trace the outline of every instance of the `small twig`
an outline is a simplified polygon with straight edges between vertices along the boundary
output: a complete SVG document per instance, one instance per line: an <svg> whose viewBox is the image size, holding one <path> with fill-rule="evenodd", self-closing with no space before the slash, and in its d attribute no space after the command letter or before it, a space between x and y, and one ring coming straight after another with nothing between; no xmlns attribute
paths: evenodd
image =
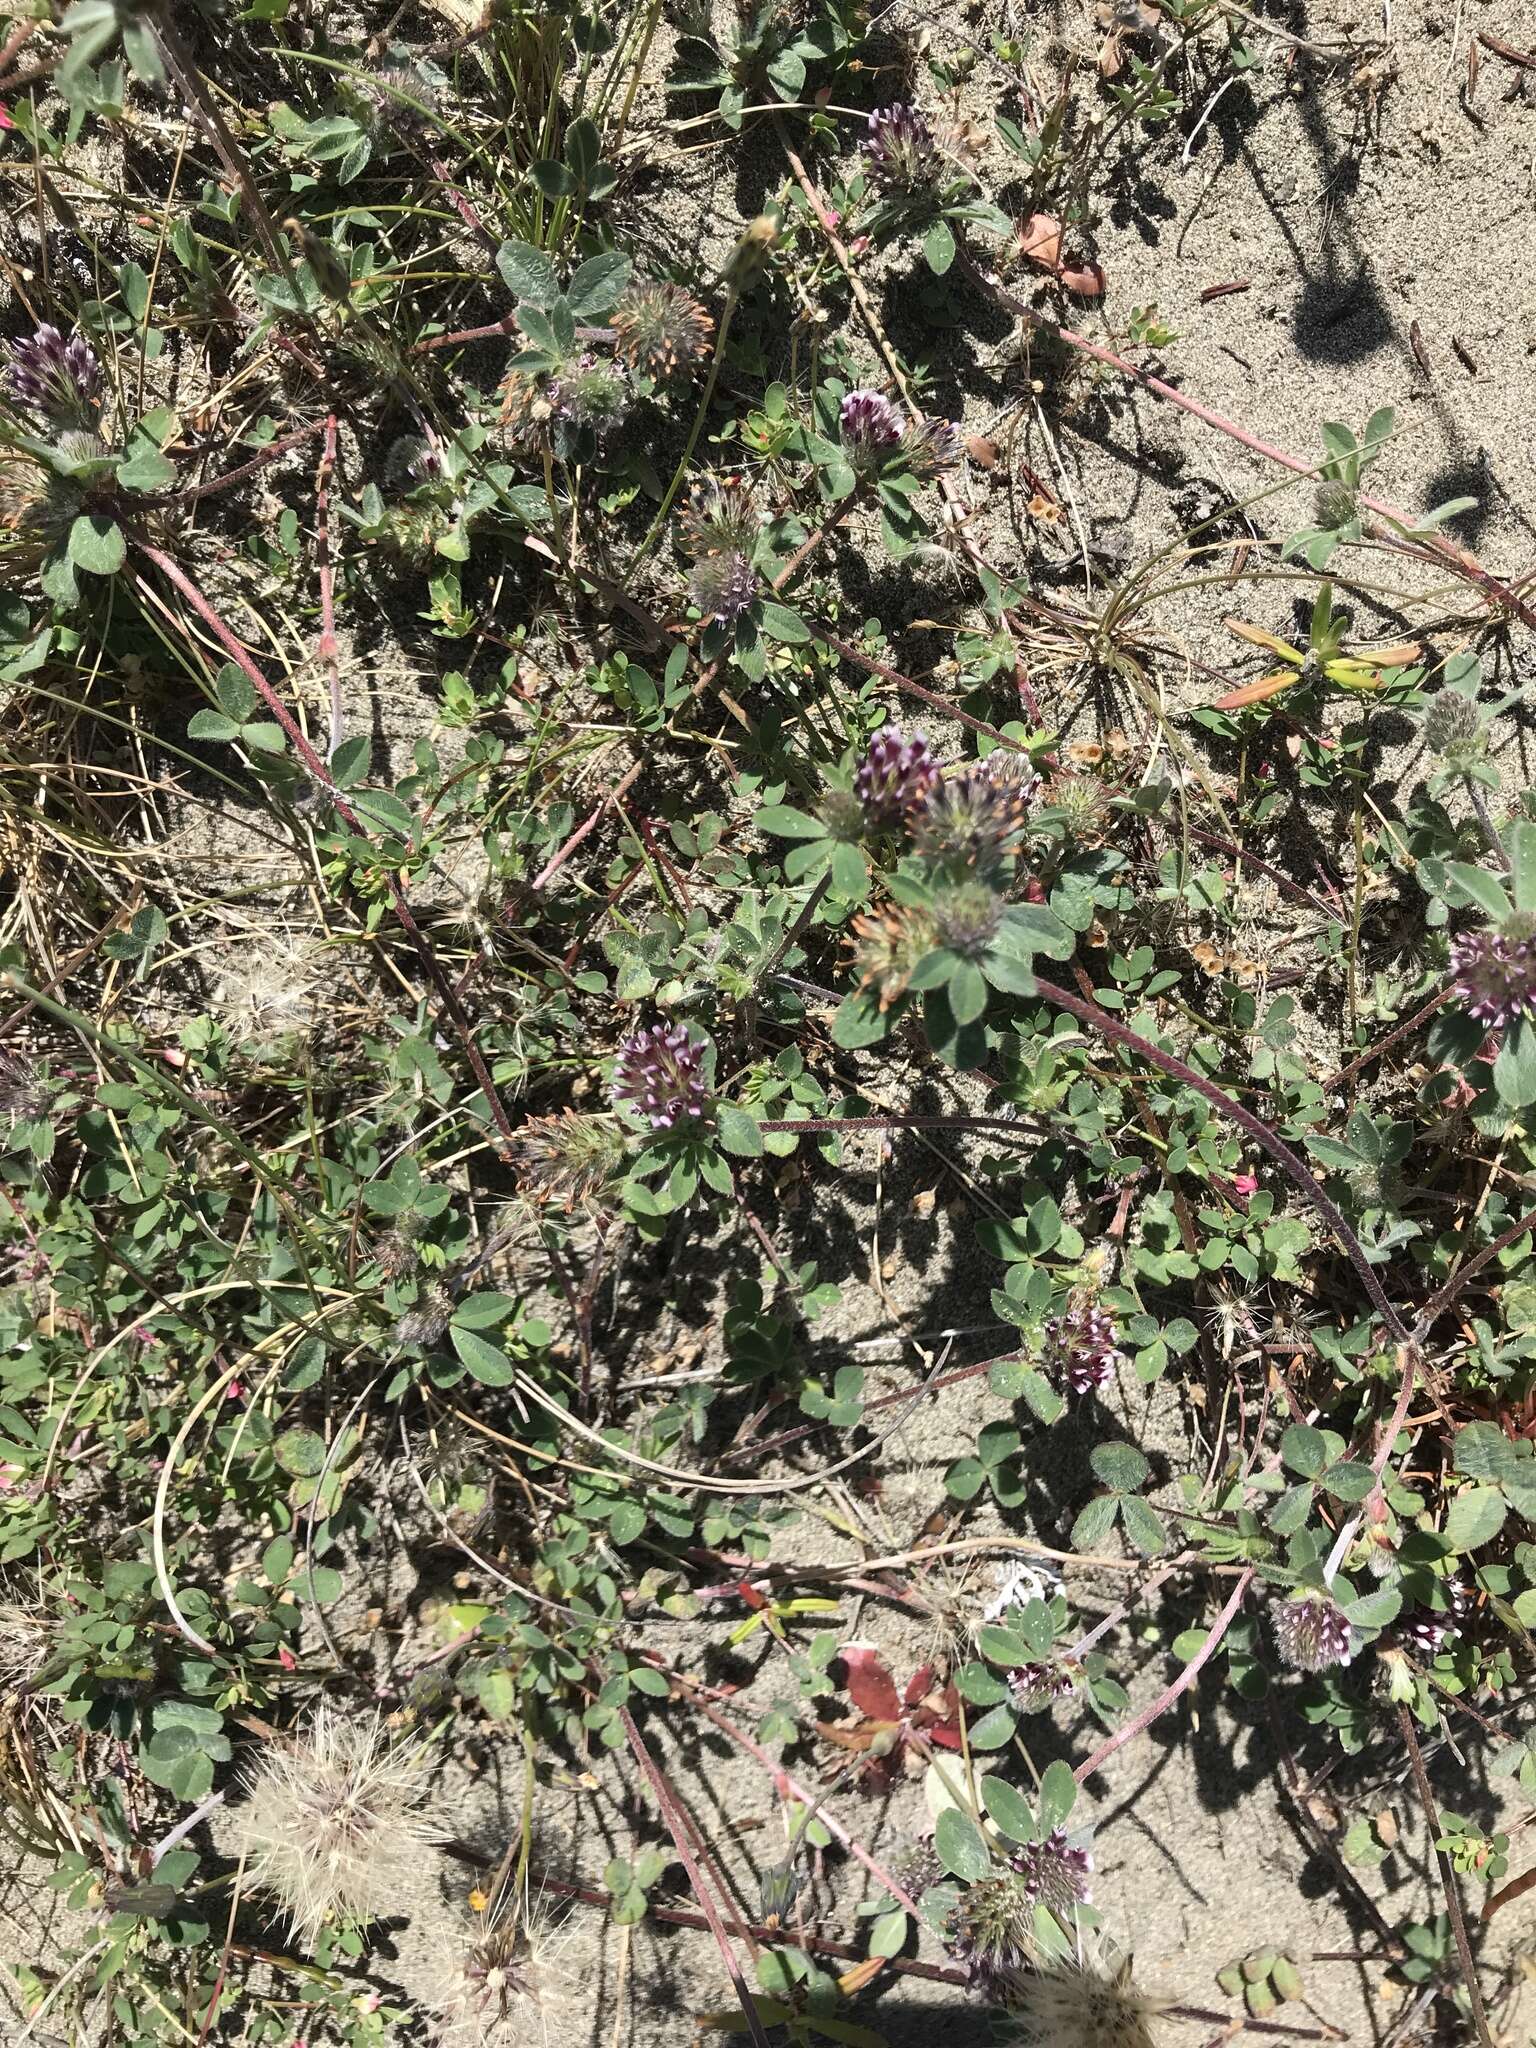
<svg viewBox="0 0 1536 2048"><path fill-rule="evenodd" d="M1438 1847L1440 1821L1411 1715L1406 1704L1398 1704L1399 1729L1408 1754L1430 1836L1477 2034L1484 2048L1495 2048L1477 1978L1476 1963L1472 1952L1455 1877L1445 1852Z"/></svg>

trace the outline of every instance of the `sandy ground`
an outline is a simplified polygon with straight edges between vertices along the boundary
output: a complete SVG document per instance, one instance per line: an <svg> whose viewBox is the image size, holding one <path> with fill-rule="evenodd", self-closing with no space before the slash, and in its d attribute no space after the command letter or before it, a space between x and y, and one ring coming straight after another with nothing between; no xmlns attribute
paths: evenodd
<svg viewBox="0 0 1536 2048"><path fill-rule="evenodd" d="M1288 60L1287 38L1258 36L1267 63L1226 90L1191 137L1199 106L1124 157L1092 237L1110 286L1104 303L1075 314L1090 337L1123 337L1131 306L1153 303L1179 336L1162 360L1189 392L1277 446L1310 458L1325 418L1360 424L1381 404L1397 408L1398 431L1371 484L1411 512L1464 493L1481 503L1457 529L1498 574L1524 573L1536 534L1536 385L1530 358L1536 273L1530 73L1480 45L1475 90L1467 91L1469 52L1479 31L1536 49L1536 9L1525 0L1393 1L1388 10L1338 3L1273 12L1293 38L1355 36L1359 55L1327 64ZM1214 1972L1259 1944L1296 1956L1316 2017L1360 2043L1381 2041L1407 2001L1295 1810L1266 1709L1238 1701L1211 1672L1195 1693L1095 1778L1076 1817L1093 1822L1097 1904L1154 1994L1227 2011ZM869 1170L843 1191L841 1210L784 1204L765 1219L788 1250L822 1258L845 1301L817 1332L819 1364L832 1365L862 1340L922 1334L987 1324L993 1270L947 1213L952 1170L928 1152L902 1155L878 1191ZM1171 547L1205 502L1265 491L1277 472L1204 426L1110 380L1055 420L1055 448L1026 421L1016 450L1081 507L1082 534L1113 561ZM645 1923L628 1933L575 1905L564 1922L560 1990L547 2015L550 2040L674 2048L731 2001L710 1937ZM677 260L681 238L713 269L784 172L766 130L727 150L678 156L650 108L639 122L654 158L620 206L620 223ZM934 354L940 390L973 434L994 433L1030 372L1015 335L954 279L938 285L889 258L878 271L892 334L908 352ZM658 1753L750 1909L780 1833L773 1787L758 1766L677 1710L649 1722ZM538 1858L553 1875L599 1885L607 1858L665 1838L631 1765L599 1761L586 1784L549 1784L538 1802ZM1422 1829L1394 1762L1353 1765L1321 1734L1293 1761L1305 1776L1331 1771L1313 1819L1392 1811L1402 1846L1364 1881L1390 1920L1432 1913ZM936 1504L944 1465L1007 1408L976 1382L945 1394L887 1446L875 1515L899 1546ZM370 1969L376 1985L423 1992L463 1911L471 1874L449 1855L424 1859L420 1896L405 1901ZM434 1800L446 1833L493 1864L517 1818L516 1773L494 1744L474 1738L449 1749ZM991 2022L956 1989L904 1979L857 2013L895 2048L987 2041ZM1031 527L1005 473L971 471L977 535L1002 567L1052 573L1080 552L1071 523ZM1037 1487L1016 1533L1061 1546L1087 1490L1086 1443L1061 1432L1029 1446ZM658 1622L650 1639L683 1667L740 1687L745 1723L787 1690L782 1653L706 1657L697 1631ZM1165 1646L1198 1615L1172 1596L1143 1607L1117 1663L1140 1706L1175 1669ZM835 1809L882 1858L912 1847L924 1820L918 1787L904 1784L888 1803L841 1791ZM35 1869L22 1869L0 1888L0 1953L39 1961L55 1901ZM1158 604L1147 623L1217 664L1232 659L1217 594ZM829 1856L806 1905L820 1930L846 1937L867 1885L854 1867ZM1064 47L1091 54L1096 39L1077 5L1023 10L1008 26L1035 34L1047 74ZM703 1279L654 1320L655 1349L690 1339L712 1349L720 1291ZM917 1658L912 1622L891 1608L849 1601L837 1623L882 1647L900 1676ZM1444 1803L1485 1820L1504 1811L1503 1795L1439 1747L1432 1762ZM926 615L932 590L845 557L840 568L896 620ZM1197 1455L1176 1386L1158 1392L1144 1433L1178 1470ZM1032 1763L1086 1755L1094 1727L1071 1708L1032 1723ZM776 1534L776 1555L814 1561L851 1553L805 1515ZM1266 497L1254 516L1269 531L1289 530L1306 514L1306 485ZM1491 1954L1511 1957L1536 1942L1529 1901L1501 1916ZM1088 1621L1119 1598L1113 1574L1074 1574L1068 1585ZM962 24L945 12L931 29L936 55L997 26L990 6ZM384 693L379 738L387 758L422 728ZM961 105L983 121L999 95L985 58ZM1291 623L1290 594L1275 585L1266 626ZM1214 2029L1168 2023L1168 2041L1193 2047ZM957 1363L998 1347L975 1335L955 1341ZM1138 1432L1144 1395L1131 1389L1117 1407ZM628 1360L646 1345L631 1332L606 1338ZM912 1211L912 1196L939 1188L931 1221ZM979 1567L962 1597L984 1601L991 1578ZM1174 704L1201 699L1175 664ZM688 1903L675 1866L658 1895ZM798 1753L792 1767L818 1784L819 1759ZM994 142L982 162L999 182L1007 168ZM1363 1953L1362 1962L1309 1960L1317 1950ZM1246 289L1203 302L1210 286L1241 281ZM1529 675L1530 650L1515 647L1513 678ZM1507 777L1530 785L1518 753Z"/></svg>

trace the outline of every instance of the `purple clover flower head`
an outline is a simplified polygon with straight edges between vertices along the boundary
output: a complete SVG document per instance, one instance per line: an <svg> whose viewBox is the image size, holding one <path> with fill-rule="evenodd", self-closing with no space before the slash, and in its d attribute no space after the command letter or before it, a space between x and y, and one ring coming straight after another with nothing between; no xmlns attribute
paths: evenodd
<svg viewBox="0 0 1536 2048"><path fill-rule="evenodd" d="M902 451L909 469L919 478L932 479L956 469L961 459L961 442L959 426L949 421L938 417L924 416L907 429L902 442Z"/></svg>
<svg viewBox="0 0 1536 2048"><path fill-rule="evenodd" d="M1031 1899L1063 1913L1091 1901L1092 1856L1086 1848L1070 1845L1065 1830L1057 1828L1042 1842L1019 1847L1009 1857L1013 1869L1023 1879Z"/></svg>
<svg viewBox="0 0 1536 2048"><path fill-rule="evenodd" d="M755 600L758 588L758 576L750 555L735 549L702 557L695 565L689 577L689 596L704 616L724 624L734 624Z"/></svg>
<svg viewBox="0 0 1536 2048"><path fill-rule="evenodd" d="M854 792L863 806L866 822L874 828L891 828L922 805L941 779L942 771L932 756L925 735L918 733L909 738L897 726L886 726L874 735L854 778Z"/></svg>
<svg viewBox="0 0 1536 2048"><path fill-rule="evenodd" d="M630 1107L648 1120L654 1130L671 1130L679 1124L701 1120L709 1099L702 1072L705 1043L693 1039L686 1025L659 1023L638 1029L621 1045L615 1067L612 1093L615 1103Z"/></svg>
<svg viewBox="0 0 1536 2048"><path fill-rule="evenodd" d="M1049 1318L1043 1325L1042 1364L1063 1391L1082 1396L1107 1384L1115 1368L1129 1363L1118 1345L1118 1329L1108 1312L1087 1301L1071 1302L1061 1315Z"/></svg>
<svg viewBox="0 0 1536 2048"><path fill-rule="evenodd" d="M881 393L866 388L849 391L841 402L839 420L843 446L856 467L872 466L902 441L904 430L902 417L894 405Z"/></svg>
<svg viewBox="0 0 1536 2048"><path fill-rule="evenodd" d="M13 400L59 425L80 425L92 421L103 380L100 362L90 344L81 336L73 333L66 339L53 325L41 324L32 337L13 343L8 373L9 392Z"/></svg>
<svg viewBox="0 0 1536 2048"><path fill-rule="evenodd" d="M1330 1595L1316 1590L1305 1589L1275 1604L1271 1611L1271 1624L1278 1651L1284 1662L1301 1671L1316 1672L1350 1663L1356 1642L1350 1622Z"/></svg>
<svg viewBox="0 0 1536 2048"><path fill-rule="evenodd" d="M874 109L869 116L867 133L862 146L868 173L873 183L885 191L910 193L935 183L942 165L942 156L925 116L906 103L895 103L887 107Z"/></svg>
<svg viewBox="0 0 1536 2048"><path fill-rule="evenodd" d="M1007 1683L1014 1705L1022 1712L1038 1711L1058 1700L1071 1696L1077 1690L1078 1674L1075 1666L1066 1661L1028 1663L1008 1671Z"/></svg>
<svg viewBox="0 0 1536 2048"><path fill-rule="evenodd" d="M1496 1028L1507 1028L1523 1017L1536 1019L1536 918L1518 913L1497 930L1482 930L1461 935L1453 943L1451 965L1457 988L1469 1016Z"/></svg>

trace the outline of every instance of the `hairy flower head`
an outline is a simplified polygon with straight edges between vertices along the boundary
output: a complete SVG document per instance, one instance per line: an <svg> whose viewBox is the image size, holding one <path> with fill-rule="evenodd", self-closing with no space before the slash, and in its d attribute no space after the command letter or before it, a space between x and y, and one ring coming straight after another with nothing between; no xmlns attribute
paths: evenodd
<svg viewBox="0 0 1536 2048"><path fill-rule="evenodd" d="M857 389L848 393L841 401L839 416L840 431L844 447L856 468L874 466L902 441L904 430L902 416L889 399L875 390Z"/></svg>
<svg viewBox="0 0 1536 2048"><path fill-rule="evenodd" d="M44 322L30 338L12 343L6 382L11 399L56 425L84 425L95 417L103 380L100 362L90 344L77 333L66 338L58 329Z"/></svg>
<svg viewBox="0 0 1536 2048"><path fill-rule="evenodd" d="M417 1812L423 1789L416 1761L392 1746L377 1714L351 1721L323 1702L305 1734L269 1743L243 1776L245 1800L232 1811L236 1838L250 1884L271 1896L287 1915L295 1939L311 1949L328 1923L355 1925L395 1911L419 1877L422 1848L440 1836Z"/></svg>
<svg viewBox="0 0 1536 2048"><path fill-rule="evenodd" d="M1469 1016L1497 1028L1507 1028L1521 1018L1536 1018L1536 914L1517 913L1496 930L1483 930L1460 935L1452 944L1451 968L1456 987Z"/></svg>
<svg viewBox="0 0 1536 2048"><path fill-rule="evenodd" d="M936 936L932 919L926 911L916 907L892 905L879 914L856 917L852 927L855 944L853 967L861 990L875 995L882 1010L890 1008L905 992L919 961L934 947Z"/></svg>
<svg viewBox="0 0 1536 2048"><path fill-rule="evenodd" d="M1004 765L990 762L969 768L934 787L914 821L913 838L920 853L951 870L989 881L998 879L1026 828L1028 801L1034 783Z"/></svg>
<svg viewBox="0 0 1536 2048"><path fill-rule="evenodd" d="M888 829L901 823L908 815L923 804L942 779L942 770L932 756L925 735L918 733L909 737L895 726L886 726L874 735L854 778L854 792L862 805L866 822L875 829Z"/></svg>
<svg viewBox="0 0 1536 2048"><path fill-rule="evenodd" d="M1091 1897L1092 1856L1087 1849L1070 1843L1065 1830L1057 1828L1042 1842L1021 1846L1010 1854L1011 1865L1026 1886L1032 1898L1059 1913L1066 1913L1079 1904L1088 1903Z"/></svg>
<svg viewBox="0 0 1536 2048"><path fill-rule="evenodd" d="M1284 1662L1300 1671L1315 1672L1350 1663L1356 1644L1351 1624L1330 1595L1309 1587L1276 1602L1271 1609L1270 1618L1277 1649Z"/></svg>
<svg viewBox="0 0 1536 2048"><path fill-rule="evenodd" d="M705 1041L694 1039L685 1023L658 1023L635 1030L620 1047L613 1078L613 1101L631 1108L647 1119L654 1130L666 1130L701 1119L710 1100L703 1073Z"/></svg>
<svg viewBox="0 0 1536 2048"><path fill-rule="evenodd" d="M663 281L636 279L627 287L612 318L618 353L634 372L661 386L694 374L709 355L715 325L709 313L679 285Z"/></svg>
<svg viewBox="0 0 1536 2048"><path fill-rule="evenodd" d="M942 173L943 158L925 116L913 106L899 102L871 111L862 148L871 183L888 192L910 194L932 186Z"/></svg>
<svg viewBox="0 0 1536 2048"><path fill-rule="evenodd" d="M695 559L719 553L752 553L762 524L752 494L739 477L711 477L694 486L676 522L677 540L684 553Z"/></svg>
<svg viewBox="0 0 1536 2048"><path fill-rule="evenodd" d="M1061 1390L1082 1396L1107 1384L1116 1368L1129 1362L1119 1347L1118 1329L1111 1315L1084 1297L1071 1301L1060 1315L1050 1318L1043 1324L1041 1355L1043 1368Z"/></svg>
<svg viewBox="0 0 1536 2048"><path fill-rule="evenodd" d="M754 603L758 589L758 574L751 557L744 552L732 551L702 556L694 565L688 580L689 598L704 617L722 624L734 624Z"/></svg>

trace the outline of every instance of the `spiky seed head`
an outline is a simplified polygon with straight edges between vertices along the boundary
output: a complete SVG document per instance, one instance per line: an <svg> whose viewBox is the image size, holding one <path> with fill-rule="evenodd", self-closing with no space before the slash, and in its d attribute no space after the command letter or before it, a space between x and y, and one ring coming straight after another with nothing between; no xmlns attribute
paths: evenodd
<svg viewBox="0 0 1536 2048"><path fill-rule="evenodd" d="M46 1122L61 1084L50 1079L27 1060L0 1050L0 1130L9 1132L21 1125Z"/></svg>
<svg viewBox="0 0 1536 2048"><path fill-rule="evenodd" d="M876 466L903 438L904 422L896 407L881 393L867 389L855 389L841 400L839 416L840 432L844 448L856 468Z"/></svg>
<svg viewBox="0 0 1536 2048"><path fill-rule="evenodd" d="M947 474L959 466L962 454L960 430L955 424L938 417L923 417L908 428L902 440L902 452L908 467L915 476L928 480Z"/></svg>
<svg viewBox="0 0 1536 2048"><path fill-rule="evenodd" d="M1276 1602L1271 1609L1271 1625L1278 1651L1283 1661L1293 1668L1308 1672L1316 1672L1350 1663L1356 1645L1351 1624L1331 1596L1317 1589L1307 1588Z"/></svg>
<svg viewBox="0 0 1536 2048"><path fill-rule="evenodd" d="M557 1115L529 1118L516 1132L508 1154L522 1194L533 1202L562 1209L567 1214L578 1209L592 1213L602 1208L621 1171L625 1154L624 1135L609 1117L579 1113L569 1108Z"/></svg>
<svg viewBox="0 0 1536 2048"><path fill-rule="evenodd" d="M934 185L943 171L943 158L928 123L920 111L903 102L872 110L862 148L871 183L888 193L912 194Z"/></svg>
<svg viewBox="0 0 1536 2048"><path fill-rule="evenodd" d="M1021 1879L1032 1899L1063 1915L1091 1899L1092 1856L1086 1848L1071 1843L1064 1829L1057 1828L1042 1842L1021 1846L1009 1856L1013 1869Z"/></svg>
<svg viewBox="0 0 1536 2048"><path fill-rule="evenodd" d="M44 322L30 338L12 343L7 380L10 399L54 424L81 426L95 417L103 382L101 364L90 344L76 332L66 338L58 329Z"/></svg>
<svg viewBox="0 0 1536 2048"><path fill-rule="evenodd" d="M856 917L852 926L855 948L853 967L861 991L875 994L881 1010L889 1009L904 994L918 963L937 943L933 921L926 911L916 907L892 905L879 914Z"/></svg>
<svg viewBox="0 0 1536 2048"><path fill-rule="evenodd" d="M519 1902L510 1890L493 1902L481 1922L449 1933L438 1955L427 1999L434 2048L527 2048L535 2040L548 2040L550 2020L565 2002L570 1986L560 1953L565 1938L542 1904Z"/></svg>
<svg viewBox="0 0 1536 2048"><path fill-rule="evenodd" d="M1060 1391L1082 1396L1108 1384L1116 1368L1129 1363L1119 1344L1117 1327L1112 1316L1086 1297L1074 1299L1060 1315L1047 1319L1042 1328L1041 1363Z"/></svg>
<svg viewBox="0 0 1536 2048"><path fill-rule="evenodd" d="M400 1316L395 1326L394 1336L397 1343L429 1350L439 1342L447 1330L452 1317L453 1301L446 1287L435 1283L422 1289L415 1303Z"/></svg>
<svg viewBox="0 0 1536 2048"><path fill-rule="evenodd" d="M1013 1668L1008 1674L1007 1683L1013 1703L1021 1712L1038 1712L1058 1700L1071 1696L1078 1688L1082 1668L1069 1659L1062 1658L1046 1662L1036 1662Z"/></svg>
<svg viewBox="0 0 1536 2048"><path fill-rule="evenodd" d="M322 1702L305 1734L270 1743L243 1775L244 1801L232 1811L237 1848L245 1860L247 1882L272 1897L288 1917L294 1938L311 1950L327 1924L358 1925L395 1910L419 1877L422 1847L441 1838L418 1811L423 1789L418 1763L392 1746L378 1716L353 1720Z"/></svg>
<svg viewBox="0 0 1536 2048"><path fill-rule="evenodd" d="M936 892L930 909L939 945L974 963L983 959L1001 927L1005 905L1002 898L985 883L978 880L965 880Z"/></svg>
<svg viewBox="0 0 1536 2048"><path fill-rule="evenodd" d="M676 522L677 541L685 554L695 559L722 553L752 554L762 524L751 493L739 477L711 478L694 486Z"/></svg>
<svg viewBox="0 0 1536 2048"><path fill-rule="evenodd" d="M866 823L878 831L897 826L923 804L942 779L942 770L931 754L925 735L918 733L908 737L896 726L886 726L874 735L854 777L854 792L862 805Z"/></svg>
<svg viewBox="0 0 1536 2048"><path fill-rule="evenodd" d="M1465 933L1452 942L1451 965L1456 987L1468 1015L1495 1028L1507 1028L1521 1018L1536 1017L1536 913L1518 913L1498 929Z"/></svg>
<svg viewBox="0 0 1536 2048"><path fill-rule="evenodd" d="M1342 481L1330 480L1319 484L1314 496L1314 514L1319 528L1325 531L1334 532L1346 527L1359 517L1359 497L1352 487Z"/></svg>
<svg viewBox="0 0 1536 2048"><path fill-rule="evenodd" d="M310 1036L317 1022L321 996L322 949L303 932L276 932L260 942L231 945L223 960L212 998L215 1012L235 1046L245 1051L277 1041L289 1046L298 1038Z"/></svg>
<svg viewBox="0 0 1536 2048"><path fill-rule="evenodd" d="M1042 1957L1010 1986L1009 2010L1011 2023L1007 2037L1021 2048L1157 2048L1150 2023L1167 2005L1139 1990L1133 1980L1130 1958L1119 1956L1106 1945L1063 1959Z"/></svg>
<svg viewBox="0 0 1536 2048"><path fill-rule="evenodd" d="M1105 786L1094 776L1060 772L1051 777L1040 793L1041 807L1055 814L1066 837L1081 845L1100 843L1107 831L1112 814L1112 798Z"/></svg>
<svg viewBox="0 0 1536 2048"><path fill-rule="evenodd" d="M985 881L997 881L1016 849L1027 825L1028 799L1034 785L1006 766L989 764L975 766L935 786L913 821L913 838L919 852L958 876L968 874Z"/></svg>
<svg viewBox="0 0 1536 2048"><path fill-rule="evenodd" d="M663 281L636 279L627 288L613 316L617 351L632 371L662 386L695 374L709 356L715 323L709 313L679 285Z"/></svg>
<svg viewBox="0 0 1536 2048"><path fill-rule="evenodd" d="M705 1042L694 1038L685 1023L658 1023L635 1030L620 1047L613 1078L613 1100L619 1105L631 1108L648 1121L654 1130L666 1130L701 1120L710 1100L703 1073Z"/></svg>
<svg viewBox="0 0 1536 2048"><path fill-rule="evenodd" d="M1024 1969L1034 1954L1034 1898L1026 1882L1015 1872L988 1875L965 1889L947 1918L943 1935L947 1952L967 1969L972 1986L996 2000L999 1988Z"/></svg>
<svg viewBox="0 0 1536 2048"><path fill-rule="evenodd" d="M729 625L734 624L751 607L757 596L759 581L755 566L749 554L736 550L703 556L695 563L688 580L689 599L706 619Z"/></svg>
<svg viewBox="0 0 1536 2048"><path fill-rule="evenodd" d="M1426 745L1432 752L1447 758L1463 756L1473 749L1480 751L1481 721L1476 703L1458 690L1443 687L1431 700L1423 713L1421 731Z"/></svg>

